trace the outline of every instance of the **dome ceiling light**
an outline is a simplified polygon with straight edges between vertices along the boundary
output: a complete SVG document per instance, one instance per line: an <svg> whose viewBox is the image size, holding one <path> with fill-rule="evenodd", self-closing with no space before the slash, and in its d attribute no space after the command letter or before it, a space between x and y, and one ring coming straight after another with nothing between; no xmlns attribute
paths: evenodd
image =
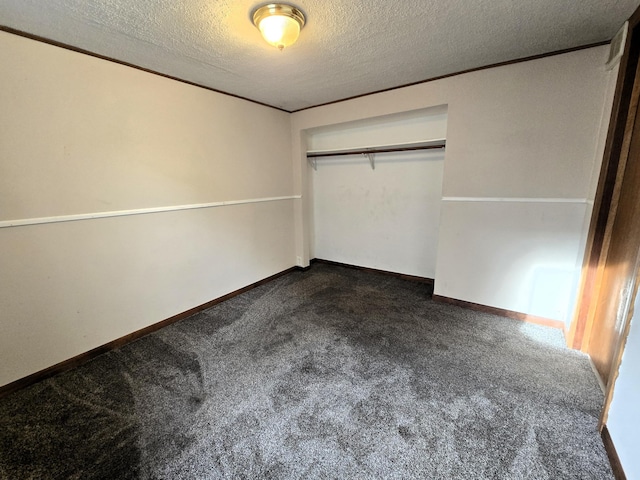
<svg viewBox="0 0 640 480"><path fill-rule="evenodd" d="M289 4L275 3L262 6L255 11L252 16L254 25L259 29L264 39L270 44L276 47L282 51L286 47L295 43L298 38L300 31L305 24L305 15L297 8Z"/></svg>

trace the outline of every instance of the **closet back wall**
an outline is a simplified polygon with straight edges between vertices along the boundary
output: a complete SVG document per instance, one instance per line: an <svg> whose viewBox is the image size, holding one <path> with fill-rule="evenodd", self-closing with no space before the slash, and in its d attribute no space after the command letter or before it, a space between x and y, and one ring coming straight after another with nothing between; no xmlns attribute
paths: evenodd
<svg viewBox="0 0 640 480"><path fill-rule="evenodd" d="M0 31L0 105L0 278L0 386L8 383L286 269L294 265L292 184L289 115L283 112ZM251 199L266 200L235 205L60 222L67 216ZM43 218L53 222L11 227L9 221Z"/></svg>

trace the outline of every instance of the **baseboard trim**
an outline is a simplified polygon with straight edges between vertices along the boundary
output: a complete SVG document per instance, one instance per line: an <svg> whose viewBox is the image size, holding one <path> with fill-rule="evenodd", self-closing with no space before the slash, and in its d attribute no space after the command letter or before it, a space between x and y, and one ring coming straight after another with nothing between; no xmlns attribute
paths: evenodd
<svg viewBox="0 0 640 480"><path fill-rule="evenodd" d="M303 267L294 266L218 298L212 300L166 319L143 328L88 351L22 378L0 387L0 399L10 394L46 379L79 366L98 356L120 347L190 316L276 279L280 277L295 271L305 271Z"/></svg>
<svg viewBox="0 0 640 480"><path fill-rule="evenodd" d="M315 258L310 261L311 264L316 263L337 266L349 268L367 272L384 274L407 280L415 281L431 285L434 285L434 279L424 277L405 274L383 270L349 264L327 260Z"/></svg>
<svg viewBox="0 0 640 480"><path fill-rule="evenodd" d="M484 305L456 299L438 295L433 295L433 299L438 302L450 304L469 309L485 313L503 316L512 319L521 321L550 327L565 331L565 326L564 322L536 316L514 311Z"/></svg>
<svg viewBox="0 0 640 480"><path fill-rule="evenodd" d="M616 480L626 480L627 478L625 474L610 434L606 425L604 425L601 431L601 437L607 454L611 465L614 476Z"/></svg>

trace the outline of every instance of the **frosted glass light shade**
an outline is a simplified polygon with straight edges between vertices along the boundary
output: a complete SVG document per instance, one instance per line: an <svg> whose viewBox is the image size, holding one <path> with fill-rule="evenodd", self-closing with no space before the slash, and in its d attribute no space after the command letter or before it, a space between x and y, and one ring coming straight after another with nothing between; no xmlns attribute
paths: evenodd
<svg viewBox="0 0 640 480"><path fill-rule="evenodd" d="M263 37L268 43L280 49L293 44L298 38L300 31L300 27L298 22L289 17L277 15L265 18L260 22L259 27Z"/></svg>
<svg viewBox="0 0 640 480"><path fill-rule="evenodd" d="M253 15L253 21L260 31L264 39L270 44L281 50L288 46L292 45L298 38L301 29L304 25L305 21L304 15L296 8L292 6L284 4L269 4L257 9Z"/></svg>

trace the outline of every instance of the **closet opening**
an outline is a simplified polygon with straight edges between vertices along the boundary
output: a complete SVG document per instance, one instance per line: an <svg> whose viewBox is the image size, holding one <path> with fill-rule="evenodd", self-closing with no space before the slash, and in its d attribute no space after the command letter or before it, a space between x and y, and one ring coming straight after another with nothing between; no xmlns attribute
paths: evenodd
<svg viewBox="0 0 640 480"><path fill-rule="evenodd" d="M447 105L434 107L307 130L307 154L312 201L311 216L311 258L430 279L435 277L446 141L447 117Z"/></svg>

